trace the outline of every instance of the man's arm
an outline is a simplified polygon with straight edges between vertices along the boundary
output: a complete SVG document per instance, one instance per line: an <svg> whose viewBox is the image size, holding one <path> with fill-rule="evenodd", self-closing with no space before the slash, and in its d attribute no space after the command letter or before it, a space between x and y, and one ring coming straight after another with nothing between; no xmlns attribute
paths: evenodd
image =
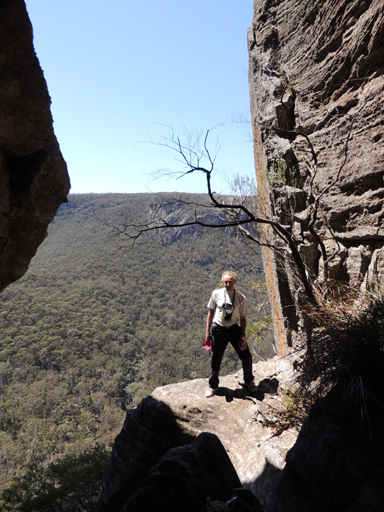
<svg viewBox="0 0 384 512"><path fill-rule="evenodd" d="M215 309L209 309L207 317L206 334L206 336L207 338L210 334L210 330L212 322L214 315Z"/></svg>
<svg viewBox="0 0 384 512"><path fill-rule="evenodd" d="M241 332L242 334L239 342L239 346L240 350L245 350L247 347L246 339L245 335L246 331L247 321L245 316L241 317L240 318L240 322Z"/></svg>

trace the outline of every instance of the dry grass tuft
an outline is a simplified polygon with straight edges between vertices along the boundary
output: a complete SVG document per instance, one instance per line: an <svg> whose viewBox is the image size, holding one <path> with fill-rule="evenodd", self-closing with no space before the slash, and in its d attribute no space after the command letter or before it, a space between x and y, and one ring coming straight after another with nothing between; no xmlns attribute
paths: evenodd
<svg viewBox="0 0 384 512"><path fill-rule="evenodd" d="M301 365L301 375L298 380L303 389L309 389L315 381L318 395L323 395L328 391L336 386L343 386L350 399L364 403L368 396L372 398L381 395L383 390L384 358L384 295L380 292L359 294L357 289L335 285L328 289L326 294L319 295L317 305L306 312L312 319L315 328L311 342L311 349L306 355Z"/></svg>

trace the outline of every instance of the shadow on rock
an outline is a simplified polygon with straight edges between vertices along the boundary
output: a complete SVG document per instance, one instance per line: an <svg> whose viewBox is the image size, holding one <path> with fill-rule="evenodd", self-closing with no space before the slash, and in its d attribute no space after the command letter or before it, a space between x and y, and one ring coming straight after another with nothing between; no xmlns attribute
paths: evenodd
<svg viewBox="0 0 384 512"><path fill-rule="evenodd" d="M227 402L232 402L235 398L242 399L246 399L246 394L243 389L235 389L235 390L225 387L218 387L220 388L216 391L215 396L225 397L225 398Z"/></svg>
<svg viewBox="0 0 384 512"><path fill-rule="evenodd" d="M279 381L275 378L270 379L264 379L259 383L257 391L253 393L249 392L246 384L241 384L241 388L233 389L235 390L225 387L221 387L216 391L215 396L220 396L225 397L227 402L231 402L235 399L246 399L255 398L260 401L264 400L266 394L275 394L277 391L279 385Z"/></svg>
<svg viewBox="0 0 384 512"><path fill-rule="evenodd" d="M279 481L284 471L267 461L261 474L253 483L245 484L245 487L251 488L254 493L268 512L274 512L276 488Z"/></svg>
<svg viewBox="0 0 384 512"><path fill-rule="evenodd" d="M261 381L258 385L259 392L264 393L273 394L277 393L279 382L276 378L268 379L266 378Z"/></svg>
<svg viewBox="0 0 384 512"><path fill-rule="evenodd" d="M351 512L363 511L380 512L384 511L384 439L383 435L384 409L381 402L367 398L364 409L358 402L350 399L350 390L337 385L327 396L318 400L313 407L300 432L296 443L288 453L284 470L275 494L275 507L271 510L282 512L291 512L299 510L310 512L346 511Z"/></svg>
<svg viewBox="0 0 384 512"><path fill-rule="evenodd" d="M207 433L201 433L192 444L169 450L143 481L136 492L128 499L122 512L151 512L155 510L165 510L169 512L206 512L206 500L208 496L215 500L226 501L232 496L235 488L241 484L225 450L217 436Z"/></svg>
<svg viewBox="0 0 384 512"><path fill-rule="evenodd" d="M122 429L115 442L111 458L104 478L102 494L94 512L118 512L136 510L144 511L148 510L187 511L205 511L205 502L207 495L219 500L227 500L235 488L241 485L235 470L225 450L217 436L213 434L203 433L196 438L183 432L170 408L165 404L148 395L141 403L138 408L128 413Z"/></svg>

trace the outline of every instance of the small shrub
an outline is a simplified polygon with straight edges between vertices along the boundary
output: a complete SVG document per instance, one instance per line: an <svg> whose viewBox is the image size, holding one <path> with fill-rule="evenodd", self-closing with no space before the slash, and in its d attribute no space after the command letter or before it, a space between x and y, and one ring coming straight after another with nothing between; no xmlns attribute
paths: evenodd
<svg viewBox="0 0 384 512"><path fill-rule="evenodd" d="M289 389L283 397L282 402L284 409L279 414L280 418L291 426L300 427L307 416L315 400L315 395L308 390L296 389Z"/></svg>
<svg viewBox="0 0 384 512"><path fill-rule="evenodd" d="M269 171L268 176L269 183L272 188L278 188L284 186L286 183L286 175L285 177L287 166L286 162L283 159L279 158L275 162L274 169Z"/></svg>
<svg viewBox="0 0 384 512"><path fill-rule="evenodd" d="M279 188L284 186L288 184L293 187L297 187L296 171L294 167L288 168L286 161L282 158L278 158L274 163L274 167L267 172L269 185L273 188ZM287 175L287 169L288 171L288 178Z"/></svg>
<svg viewBox="0 0 384 512"><path fill-rule="evenodd" d="M263 424L271 428L276 436L280 435L283 431L289 428L293 428L300 429L310 410L316 398L314 394L308 390L304 390L296 388L292 388L285 391L281 392L281 401L280 406L275 406L265 413L263 415Z"/></svg>

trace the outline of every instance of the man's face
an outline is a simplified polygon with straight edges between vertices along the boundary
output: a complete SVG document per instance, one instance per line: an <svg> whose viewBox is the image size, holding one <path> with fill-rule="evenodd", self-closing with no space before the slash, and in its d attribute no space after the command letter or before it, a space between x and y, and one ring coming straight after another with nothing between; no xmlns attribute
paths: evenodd
<svg viewBox="0 0 384 512"><path fill-rule="evenodd" d="M223 280L224 282L225 287L228 292L233 292L233 291L235 287L236 281L233 277L226 275L225 275Z"/></svg>

